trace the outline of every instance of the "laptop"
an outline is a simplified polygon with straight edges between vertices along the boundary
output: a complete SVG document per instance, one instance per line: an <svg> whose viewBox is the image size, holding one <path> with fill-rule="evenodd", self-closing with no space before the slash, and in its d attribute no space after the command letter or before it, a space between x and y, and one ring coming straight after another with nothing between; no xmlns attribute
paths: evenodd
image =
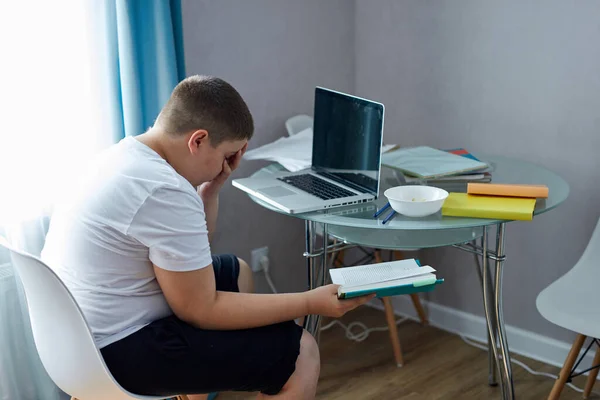
<svg viewBox="0 0 600 400"><path fill-rule="evenodd" d="M377 199L380 182L381 154L384 120L384 104L317 86L315 90L312 161L311 168L296 172L284 172L264 178L246 178L233 180L232 185L287 213L294 214L367 202Z"/></svg>

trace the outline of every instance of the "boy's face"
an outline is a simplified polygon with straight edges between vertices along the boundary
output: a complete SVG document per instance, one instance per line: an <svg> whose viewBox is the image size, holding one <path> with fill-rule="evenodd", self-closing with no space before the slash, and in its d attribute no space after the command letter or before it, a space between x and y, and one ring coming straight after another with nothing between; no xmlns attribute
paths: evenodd
<svg viewBox="0 0 600 400"><path fill-rule="evenodd" d="M236 140L232 141L226 140L215 146L211 145L210 140L204 142L203 145L198 146L196 154L194 154L194 169L192 182L196 187L205 182L213 181L223 170L224 160L227 160L231 169L233 164L239 164L235 162L237 158L241 158L242 154L242 149L247 145L247 140L243 140Z"/></svg>

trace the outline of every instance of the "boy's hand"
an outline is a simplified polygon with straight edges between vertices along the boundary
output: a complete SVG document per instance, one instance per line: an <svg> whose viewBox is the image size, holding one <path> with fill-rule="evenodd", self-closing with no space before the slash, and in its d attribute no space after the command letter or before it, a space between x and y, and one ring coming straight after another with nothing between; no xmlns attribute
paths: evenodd
<svg viewBox="0 0 600 400"><path fill-rule="evenodd" d="M349 311L354 309L366 303L375 297L375 294L348 299L341 300L337 298L337 293L339 285L334 285L332 284L314 289L308 292L308 306L309 314L320 315L329 317L338 318L342 316Z"/></svg>
<svg viewBox="0 0 600 400"><path fill-rule="evenodd" d="M212 181L206 182L199 187L198 192L203 198L206 197L216 195L227 180L233 171L237 169L243 156L247 149L247 142L242 149L241 149L232 156L223 161L223 167L221 173L215 177Z"/></svg>

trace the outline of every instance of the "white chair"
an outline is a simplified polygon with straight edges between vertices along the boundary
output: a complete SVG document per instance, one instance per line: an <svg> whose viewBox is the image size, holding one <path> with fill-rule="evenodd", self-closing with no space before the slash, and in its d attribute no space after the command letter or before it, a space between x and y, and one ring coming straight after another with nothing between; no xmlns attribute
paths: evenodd
<svg viewBox="0 0 600 400"><path fill-rule="evenodd" d="M38 258L12 248L4 238L0 237L0 246L10 251L15 269L24 287L35 345L45 370L57 386L74 399L85 400L131 400L136 399L155 400L176 397L182 400L187 400L187 396L141 396L128 392L117 383L106 366L82 312L68 289L54 272Z"/></svg>
<svg viewBox="0 0 600 400"><path fill-rule="evenodd" d="M565 385L572 373L572 369L586 339L590 338L600 345L600 294L600 219L599 219L593 234L582 256L571 270L551 284L538 295L536 303L538 310L542 316L552 323L577 333L576 338L550 394L549 399L558 399ZM584 398L588 397L596 380L600 358L600 347L597 348L592 366L597 366L590 371L584 393Z"/></svg>
<svg viewBox="0 0 600 400"><path fill-rule="evenodd" d="M300 114L302 115L297 115L288 119L285 123L286 129L289 136L294 135L304 130L313 126L313 118L307 115Z"/></svg>

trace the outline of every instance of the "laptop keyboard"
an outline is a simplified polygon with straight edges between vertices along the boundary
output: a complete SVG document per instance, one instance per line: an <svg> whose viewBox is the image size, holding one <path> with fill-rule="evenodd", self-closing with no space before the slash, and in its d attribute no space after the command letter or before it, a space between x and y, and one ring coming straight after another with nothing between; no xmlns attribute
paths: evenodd
<svg viewBox="0 0 600 400"><path fill-rule="evenodd" d="M356 194L352 192L339 187L327 181L310 174L303 174L301 175L297 175L279 178L278 179L284 182L322 199L325 200L354 196Z"/></svg>

